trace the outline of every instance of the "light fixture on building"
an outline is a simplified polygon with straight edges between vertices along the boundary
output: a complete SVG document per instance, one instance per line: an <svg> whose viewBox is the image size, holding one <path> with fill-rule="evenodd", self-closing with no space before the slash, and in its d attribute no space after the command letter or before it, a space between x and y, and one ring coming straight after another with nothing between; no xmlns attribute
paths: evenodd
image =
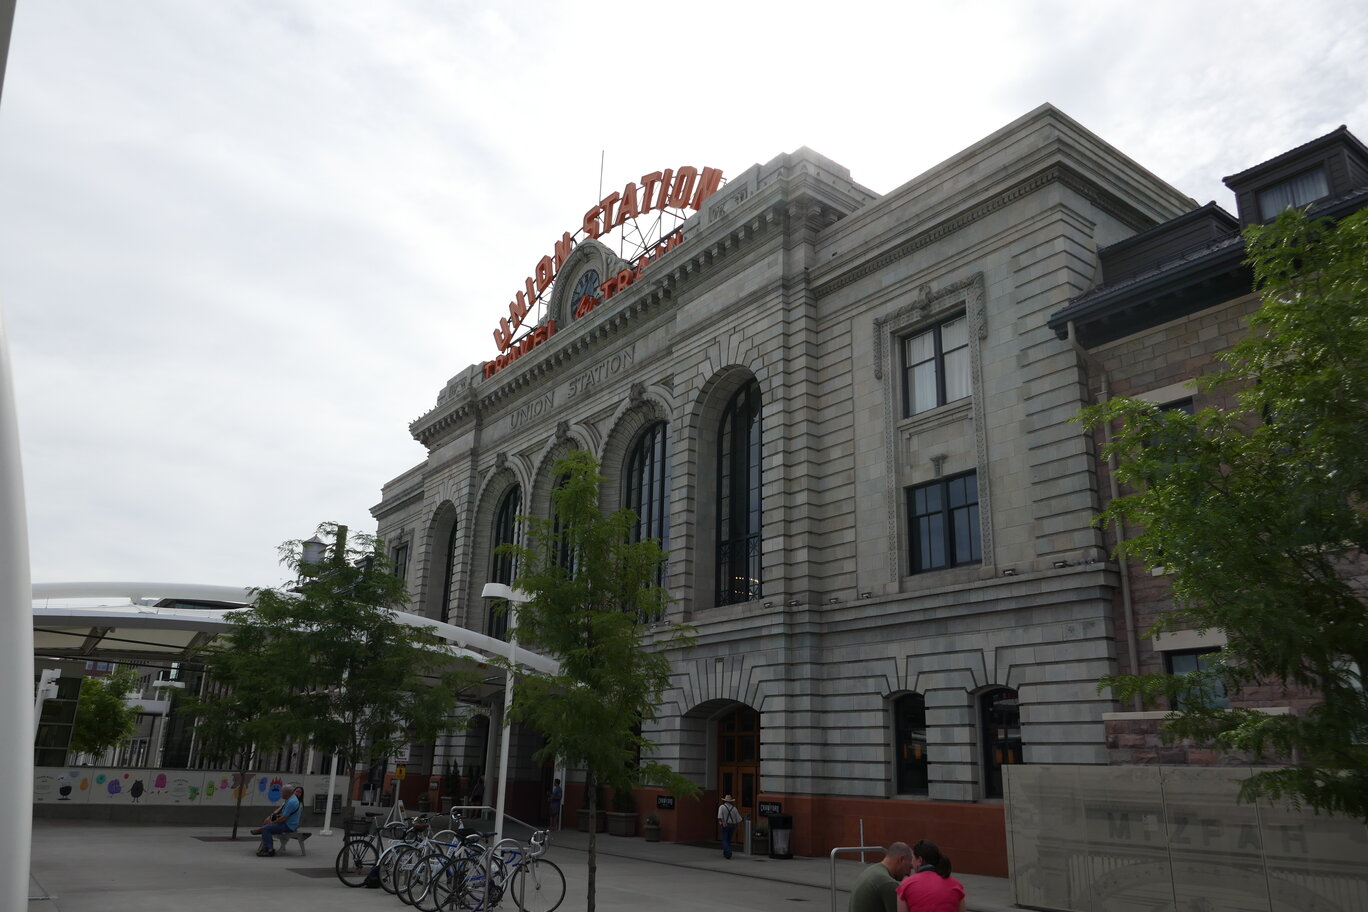
<svg viewBox="0 0 1368 912"><path fill-rule="evenodd" d="M831 597L829 599L829 603L834 605L840 603L840 599L836 597Z"/></svg>
<svg viewBox="0 0 1368 912"><path fill-rule="evenodd" d="M1006 568L1002 570L1002 576L1007 577L1011 576L1015 576L1017 572L1015 568Z"/></svg>
<svg viewBox="0 0 1368 912"><path fill-rule="evenodd" d="M763 603L763 607L767 609L768 609L773 607L773 603L769 601L767 601Z"/></svg>
<svg viewBox="0 0 1368 912"><path fill-rule="evenodd" d="M861 599L872 599L872 592L863 592L859 594Z"/></svg>
<svg viewBox="0 0 1368 912"><path fill-rule="evenodd" d="M792 599L787 602L787 606L792 607L797 607L800 603L798 599Z"/></svg>
<svg viewBox="0 0 1368 912"><path fill-rule="evenodd" d="M1055 560L1052 565L1054 569L1063 569L1068 567L1069 563L1064 560Z"/></svg>

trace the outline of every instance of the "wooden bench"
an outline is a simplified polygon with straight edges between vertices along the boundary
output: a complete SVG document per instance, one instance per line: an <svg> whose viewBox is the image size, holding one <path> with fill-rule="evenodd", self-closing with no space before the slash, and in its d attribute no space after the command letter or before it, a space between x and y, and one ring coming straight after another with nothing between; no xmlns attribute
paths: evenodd
<svg viewBox="0 0 1368 912"><path fill-rule="evenodd" d="M287 842L292 839L297 840L299 847L301 856L306 855L305 841L312 836L312 832L300 830L296 831L276 834L272 837L280 842L280 852L284 852Z"/></svg>

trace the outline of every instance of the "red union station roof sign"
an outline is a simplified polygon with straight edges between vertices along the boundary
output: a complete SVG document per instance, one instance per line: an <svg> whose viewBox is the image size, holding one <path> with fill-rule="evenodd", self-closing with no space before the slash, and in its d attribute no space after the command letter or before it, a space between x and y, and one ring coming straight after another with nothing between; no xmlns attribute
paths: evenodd
<svg viewBox="0 0 1368 912"><path fill-rule="evenodd" d="M531 330L518 340L513 339L546 289L550 287L581 235L596 239L652 211L679 210L699 210L706 199L720 188L723 173L716 168L684 166L645 174L636 182L627 182L622 191L609 194L585 212L580 229L575 235L565 232L549 254L542 257L508 306L508 316L501 318L492 335L501 355L484 364L484 376L489 377L523 354L550 338L555 333L555 322L549 320ZM679 243L682 237L676 232L639 256L634 266L606 278L599 288L603 300L610 298L641 275L656 258ZM592 297L589 302L575 302L580 316L592 308Z"/></svg>

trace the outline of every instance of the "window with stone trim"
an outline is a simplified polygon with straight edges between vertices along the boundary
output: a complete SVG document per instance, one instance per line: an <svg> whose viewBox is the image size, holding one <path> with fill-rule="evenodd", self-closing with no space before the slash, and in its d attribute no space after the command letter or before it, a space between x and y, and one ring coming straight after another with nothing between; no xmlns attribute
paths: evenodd
<svg viewBox="0 0 1368 912"><path fill-rule="evenodd" d="M969 397L971 393L970 347L967 316L963 313L901 338L903 415L910 417L940 406Z"/></svg>
<svg viewBox="0 0 1368 912"><path fill-rule="evenodd" d="M516 561L512 555L496 553L500 545L518 543L520 536L521 490L515 485L507 491L500 500L494 522L491 549L490 581L512 586L517 572ZM500 600L491 600L488 607L487 624L487 634L502 639L508 638L508 619L506 607Z"/></svg>
<svg viewBox="0 0 1368 912"><path fill-rule="evenodd" d="M410 551L409 541L405 540L394 546L391 551L393 574L402 580L407 580Z"/></svg>
<svg viewBox="0 0 1368 912"><path fill-rule="evenodd" d="M1229 702L1223 680L1214 673L1220 666L1221 650L1217 647L1187 650L1173 650L1164 652L1165 671L1171 675L1191 675L1192 686L1202 688L1205 692L1205 704L1217 708L1228 708ZM1186 709L1186 702L1180 698L1172 701L1171 710L1178 711Z"/></svg>
<svg viewBox="0 0 1368 912"><path fill-rule="evenodd" d="M762 494L761 435L761 391L757 382L752 380L735 393L725 406L719 426L716 455L717 567L716 578L717 604L724 605L756 600L763 596L761 556Z"/></svg>
<svg viewBox="0 0 1368 912"><path fill-rule="evenodd" d="M671 472L668 455L668 425L663 421L657 421L648 425L637 438L629 452L624 482L625 486L624 504L635 513L636 519L632 532L634 542L655 539L663 550L669 550L669 507L671 487ZM664 565L658 569L657 584L663 584Z"/></svg>
<svg viewBox="0 0 1368 912"><path fill-rule="evenodd" d="M929 785L929 770L927 756L927 733L925 699L921 693L909 693L898 697L893 703L895 751L895 786L897 794L927 794Z"/></svg>
<svg viewBox="0 0 1368 912"><path fill-rule="evenodd" d="M914 574L953 567L981 563L982 551L977 474L972 471L909 488L907 494L910 537L910 572Z"/></svg>
<svg viewBox="0 0 1368 912"><path fill-rule="evenodd" d="M553 540L555 544L555 557L558 565L565 570L569 577L573 578L577 571L577 553L572 545L568 528L564 527L556 505L556 496L554 491L558 491L570 481L570 474L564 474L556 479L553 493L551 498L553 527Z"/></svg>
<svg viewBox="0 0 1368 912"><path fill-rule="evenodd" d="M983 793L986 798L1004 798L1003 767L1023 762L1019 699L1016 691L1008 688L998 688L980 695L981 733L983 752Z"/></svg>

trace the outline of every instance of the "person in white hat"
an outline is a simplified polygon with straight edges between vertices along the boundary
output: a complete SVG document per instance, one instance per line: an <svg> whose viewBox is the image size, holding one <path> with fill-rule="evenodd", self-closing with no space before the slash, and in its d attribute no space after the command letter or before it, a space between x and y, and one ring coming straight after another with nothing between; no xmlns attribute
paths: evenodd
<svg viewBox="0 0 1368 912"><path fill-rule="evenodd" d="M718 822L721 829L721 839L724 858L728 859L732 858L732 848L731 841L737 825L741 821L741 816L734 804L734 797L730 794L726 794L718 810Z"/></svg>

